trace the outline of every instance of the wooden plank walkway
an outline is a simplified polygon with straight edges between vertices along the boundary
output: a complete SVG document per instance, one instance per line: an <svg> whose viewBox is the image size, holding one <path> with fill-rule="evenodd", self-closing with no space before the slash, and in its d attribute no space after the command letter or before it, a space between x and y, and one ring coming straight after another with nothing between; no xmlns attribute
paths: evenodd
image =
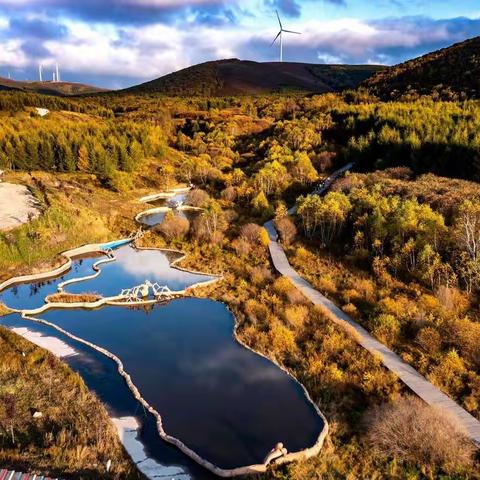
<svg viewBox="0 0 480 480"><path fill-rule="evenodd" d="M334 321L345 328L353 328L356 333L355 337L359 344L373 354L379 357L386 368L397 375L407 386L429 405L442 409L461 426L474 443L480 447L480 422L449 397L428 381L412 367L405 362L396 354L376 339L366 330L317 290L307 281L303 278L292 268L282 247L278 242L278 236L272 220L263 225L269 233L270 241L269 248L273 264L280 274L290 279L293 284L314 304L321 306L330 312Z"/></svg>
<svg viewBox="0 0 480 480"><path fill-rule="evenodd" d="M23 473L0 468L0 480L60 480L49 477L41 476L43 475L27 474Z"/></svg>

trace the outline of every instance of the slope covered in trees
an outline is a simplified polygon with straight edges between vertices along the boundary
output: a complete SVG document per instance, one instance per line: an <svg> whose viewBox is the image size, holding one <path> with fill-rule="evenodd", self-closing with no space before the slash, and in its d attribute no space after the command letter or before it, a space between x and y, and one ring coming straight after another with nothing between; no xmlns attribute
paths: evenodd
<svg viewBox="0 0 480 480"><path fill-rule="evenodd" d="M445 99L455 99L480 98L480 36L470 39L381 71L364 82L364 86L384 100L397 99L403 96L430 95Z"/></svg>
<svg viewBox="0 0 480 480"><path fill-rule="evenodd" d="M435 102L430 99L415 102L367 103L356 105L343 105L333 113L339 133L348 145L346 152L348 158L357 162L360 168L367 169L400 166L408 166L416 173L424 173L431 172L445 176L470 179L480 182L480 109L477 102L471 101L463 103L445 102Z"/></svg>
<svg viewBox="0 0 480 480"><path fill-rule="evenodd" d="M126 91L138 93L158 93L175 96L191 96L195 95L212 96L304 92L324 93L343 90L349 88L356 88L360 83L383 67L367 65L324 65L282 62L263 63L230 59L209 62L193 66L167 75L155 80L130 88Z"/></svg>
<svg viewBox="0 0 480 480"><path fill-rule="evenodd" d="M28 81L19 81L0 77L0 90L6 90L21 91L29 93L36 93L59 96L66 96L99 93L107 90L97 87L74 82Z"/></svg>
<svg viewBox="0 0 480 480"><path fill-rule="evenodd" d="M480 291L480 252L477 246L480 236L480 185L428 175L416 179L409 169L402 168L367 174L352 174L336 182L332 191L323 198L312 196L300 197L298 204L299 226L306 238L292 255L294 263L325 293L383 342L393 348L430 380L474 415L480 419L480 368L477 352L480 347L480 325L477 304Z"/></svg>
<svg viewBox="0 0 480 480"><path fill-rule="evenodd" d="M103 181L113 186L118 172L133 172L145 158L160 153L163 147L164 139L163 135L156 127L149 125L140 125L133 122L101 119L86 115L69 113L50 114L46 119L20 113L15 116L3 116L0 128L0 168L12 170L40 170L54 172L75 172L94 173Z"/></svg>
<svg viewBox="0 0 480 480"><path fill-rule="evenodd" d="M466 176L474 158L477 107L475 103L417 101L409 103L381 104L362 92L339 94L175 98L156 95L108 95L76 100L25 95L16 103L11 94L0 94L8 110L1 113L0 150L8 149L17 169L7 171L8 180L27 184L44 205L44 216L0 238L0 259L4 277L27 272L73 244L124 237L137 228L132 215L146 208L134 199L172 187L179 182L196 184L186 201L204 210L188 220L169 213L161 224L146 233L139 245L180 249L189 253L183 266L223 274L223 280L201 293L226 302L238 318L238 334L246 344L274 359L300 379L331 424L329 440L321 455L300 463L274 469L261 479L354 478L475 478L478 466L464 442L430 429L427 436L415 429L418 421L439 422L433 411L422 412L397 399L405 393L404 387L348 335L311 304L286 280L272 270L262 222L273 216L293 264L321 290L471 412L480 417L479 399L478 332L479 256L460 235L466 220L478 218L480 187L474 182L418 174L448 165L453 176L461 145L472 155L466 156L459 176ZM392 164L410 164L411 168L346 176L324 200L307 196L324 175L351 157L367 170ZM386 412L392 420L401 417L403 429L388 438L388 446L374 437L387 426L381 420ZM51 101L52 112L43 119L29 113L40 99ZM129 154L137 142L142 149L132 167L124 166L122 150ZM397 449L405 430L416 437L404 450ZM103 181L102 166L106 162L113 166L113 181ZM300 197L299 218L291 218L286 211ZM117 189L117 177L131 180ZM85 163L81 145L89 152Z"/></svg>

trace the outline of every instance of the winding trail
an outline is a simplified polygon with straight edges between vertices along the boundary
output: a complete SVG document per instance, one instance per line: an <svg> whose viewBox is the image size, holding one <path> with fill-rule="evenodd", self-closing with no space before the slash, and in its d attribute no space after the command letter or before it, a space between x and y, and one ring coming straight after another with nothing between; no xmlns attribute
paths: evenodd
<svg viewBox="0 0 480 480"><path fill-rule="evenodd" d="M296 272L290 264L283 248L278 242L278 234L272 220L264 224L270 238L269 249L274 267L282 275L290 279L293 284L314 304L319 306L328 311L335 322L347 330L353 329L356 333L354 337L359 344L374 355L379 357L386 368L397 375L404 383L424 401L431 406L441 409L446 412L476 445L480 447L480 422L449 397L427 380L411 366L405 362L395 353L376 339L366 330L316 289ZM324 186L316 190L315 193L321 194L328 190L334 179L352 166L351 164L336 172L324 182ZM288 211L295 214L295 207Z"/></svg>

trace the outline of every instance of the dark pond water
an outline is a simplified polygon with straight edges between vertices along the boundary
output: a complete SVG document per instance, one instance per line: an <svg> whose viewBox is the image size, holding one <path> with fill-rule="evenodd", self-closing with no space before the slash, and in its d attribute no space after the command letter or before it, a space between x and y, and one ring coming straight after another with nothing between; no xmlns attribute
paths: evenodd
<svg viewBox="0 0 480 480"><path fill-rule="evenodd" d="M72 369L79 373L90 390L94 391L99 399L104 403L110 415L116 418L128 416L132 416L136 418L140 425L139 439L142 443L149 458L160 464L155 467L155 475L170 480L213 480L219 478L204 469L184 455L177 449L161 439L158 434L154 417L148 413L144 412L140 404L136 401L123 379L118 373L116 364L98 352L86 346L67 337L51 328L44 325L21 319L19 315L11 315L7 317L0 317L0 325L10 328L26 328L31 331L37 332L45 336L57 338L71 346L78 354L74 356L62 358Z"/></svg>
<svg viewBox="0 0 480 480"><path fill-rule="evenodd" d="M274 364L244 348L232 338L233 317L223 304L210 300L189 298L174 301L149 310L108 307L94 311L51 311L44 313L41 317L76 335L106 348L120 357L142 395L163 417L165 430L183 441L203 457L222 467L227 468L261 462L270 449L280 440L291 452L313 445L323 427L323 422L306 399L300 386Z"/></svg>
<svg viewBox="0 0 480 480"><path fill-rule="evenodd" d="M65 286L65 291L72 293L81 293L92 292L107 296L114 296L120 293L122 289L132 288L149 280L153 283L157 282L161 285L166 285L172 290L178 291L194 284L212 279L210 276L187 273L170 267L170 261L176 258L179 254L162 252L158 250L137 250L129 245L117 249L114 253L116 260L101 266L101 274L93 279Z"/></svg>
<svg viewBox="0 0 480 480"><path fill-rule="evenodd" d="M92 265L97 261L103 257L100 256L92 256L92 257L74 260L71 270L67 272L62 276L38 282L34 282L27 284L21 284L8 288L0 293L0 302L14 309L33 309L43 305L45 297L51 294L56 293L58 284L69 279L89 275L93 273Z"/></svg>

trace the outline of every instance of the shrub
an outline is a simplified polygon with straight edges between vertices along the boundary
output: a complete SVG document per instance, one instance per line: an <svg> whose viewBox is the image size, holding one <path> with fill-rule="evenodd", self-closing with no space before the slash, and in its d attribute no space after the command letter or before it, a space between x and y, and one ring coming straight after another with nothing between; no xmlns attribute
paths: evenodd
<svg viewBox="0 0 480 480"><path fill-rule="evenodd" d="M304 305L290 305L285 308L284 315L286 321L293 327L298 328L302 326L304 322L308 315L308 307Z"/></svg>
<svg viewBox="0 0 480 480"><path fill-rule="evenodd" d="M432 408L416 397L409 396L392 403L384 404L369 410L366 414L368 429L367 439L377 453L385 456L421 466L439 467L448 472L458 472L470 466L473 460L474 447L459 429L455 423L444 412Z"/></svg>
<svg viewBox="0 0 480 480"><path fill-rule="evenodd" d="M417 342L424 351L430 354L434 354L438 353L441 348L442 342L441 336L438 331L431 327L425 327L419 331L416 337Z"/></svg>
<svg viewBox="0 0 480 480"><path fill-rule="evenodd" d="M257 266L252 269L251 274L251 279L254 285L262 285L271 280L272 279L272 275L271 271L267 268L263 266Z"/></svg>
<svg viewBox="0 0 480 480"><path fill-rule="evenodd" d="M172 214L170 211L165 217L162 222L157 228L164 236L169 241L176 239L183 239L189 230L190 224L188 220L182 217Z"/></svg>
<svg viewBox="0 0 480 480"><path fill-rule="evenodd" d="M193 189L188 192L186 199L186 204L196 207L203 207L207 204L210 199L208 193L203 190L199 189Z"/></svg>
<svg viewBox="0 0 480 480"><path fill-rule="evenodd" d="M237 238L232 242L232 246L236 252L238 256L246 256L250 253L251 249L250 245L245 239L241 238Z"/></svg>
<svg viewBox="0 0 480 480"><path fill-rule="evenodd" d="M281 240L285 245L289 245L297 234L297 230L295 225L293 221L292 221L290 217L283 217L275 221L275 225L280 235Z"/></svg>
<svg viewBox="0 0 480 480"><path fill-rule="evenodd" d="M246 241L250 244L258 244L260 232L261 227L259 225L252 223L248 223L250 224L243 225L240 230L240 238Z"/></svg>
<svg viewBox="0 0 480 480"><path fill-rule="evenodd" d="M400 325L396 317L390 314L379 314L373 321L373 332L376 337L388 344L391 345L395 342L400 330Z"/></svg>

